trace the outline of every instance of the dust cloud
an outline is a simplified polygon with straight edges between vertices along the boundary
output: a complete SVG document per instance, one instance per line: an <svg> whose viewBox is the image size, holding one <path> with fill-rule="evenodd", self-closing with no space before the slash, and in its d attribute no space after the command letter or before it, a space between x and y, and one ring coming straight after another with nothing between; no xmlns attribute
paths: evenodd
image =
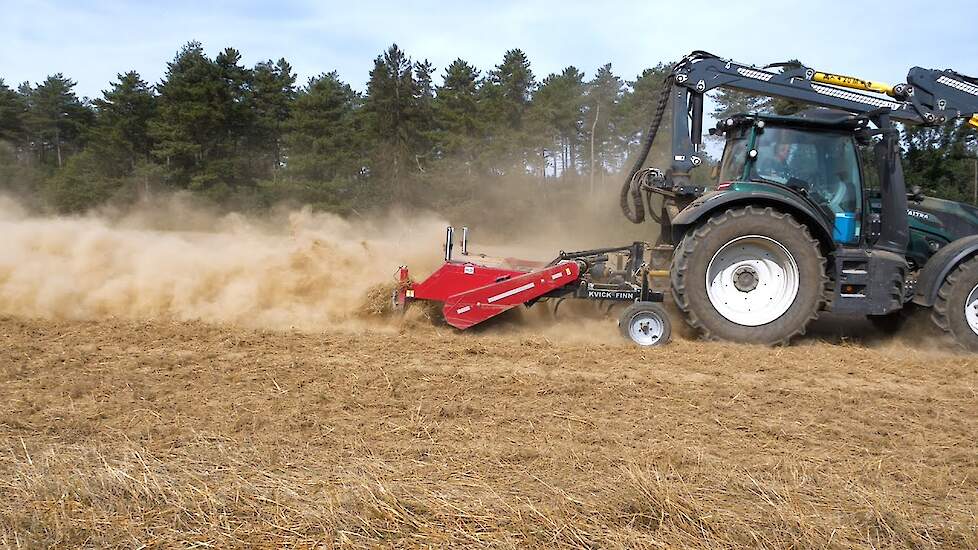
<svg viewBox="0 0 978 550"><path fill-rule="evenodd" d="M205 207L191 197L177 194L122 209L104 208L84 216L58 217L37 215L9 197L0 197L0 315L65 320L123 319L193 321L275 330L361 329L395 325L384 312L398 265L408 265L415 280L424 278L441 264L445 225L470 226L473 252L547 261L559 251L624 244L636 239L650 239L651 228L623 223L611 199L567 196L544 197L545 209L530 201L514 206L486 199L479 209L458 208L439 213L402 210L347 218L302 208L276 208L260 215L227 214ZM528 333L560 342L618 342L615 312L594 303L569 301L556 316L551 304L512 311L470 332L479 335L488 331L502 337L522 337ZM814 324L804 341L846 343L875 347L902 346L947 349L955 347L945 335L935 335L925 315L918 315L895 335L883 334L862 319L841 319L831 316ZM440 307L413 306L406 323L438 321Z"/></svg>
<svg viewBox="0 0 978 550"><path fill-rule="evenodd" d="M106 210L80 217L34 217L12 199L0 197L0 314L55 319L92 319L107 318L192 320L273 329L317 329L335 325L355 326L364 296L372 286L393 282L393 271L402 263L423 271L437 267L442 231L447 222L433 215L391 213L379 219L345 219L304 209L275 211L260 217L213 213L178 196L119 212Z"/></svg>
<svg viewBox="0 0 978 550"><path fill-rule="evenodd" d="M648 226L636 227L621 220L615 192L585 193L576 188L560 189L501 181L494 185L479 186L468 202L435 205L437 212L405 208L347 218L297 207L277 207L259 215L231 214L207 206L186 193L159 197L124 207L103 207L86 215L66 217L35 214L16 200L0 195L0 315L77 320L115 318L151 320L198 321L254 328L316 330L326 328L355 328L384 321L377 314L394 285L394 273L398 265L408 265L415 279L424 278L440 265L445 226L469 226L474 253L548 261L560 251L617 245L655 237ZM546 312L507 316L504 324L515 330L561 322Z"/></svg>

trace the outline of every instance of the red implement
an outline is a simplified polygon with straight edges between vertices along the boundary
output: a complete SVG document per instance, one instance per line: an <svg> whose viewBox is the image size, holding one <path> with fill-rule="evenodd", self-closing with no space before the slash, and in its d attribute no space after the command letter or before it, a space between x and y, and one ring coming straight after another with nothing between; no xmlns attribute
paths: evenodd
<svg viewBox="0 0 978 550"><path fill-rule="evenodd" d="M539 301L553 300L553 314L564 299L571 298L588 300L620 302L626 306L619 320L619 330L628 339L641 346L659 346L669 341L671 325L667 314L660 304L664 293L650 289L649 267L644 260L649 244L637 241L629 245L570 252L561 251L555 260L549 263L474 255L468 252L468 228L462 227L461 258L453 259L454 228L450 226L446 228L444 264L422 282L412 282L407 266L401 266L398 272L398 285L392 296L394 309L403 311L412 300L441 301L444 320L453 327L465 329L494 317L519 305L531 306Z"/></svg>
<svg viewBox="0 0 978 550"><path fill-rule="evenodd" d="M577 262L565 261L552 266L530 271L507 267L486 266L468 262L449 261L422 282L412 285L407 280L407 269L402 269L400 276L406 298L432 300L444 302L443 311L446 321L455 328L464 329L495 316L514 307L524 304L559 288L578 281L579 269Z"/></svg>

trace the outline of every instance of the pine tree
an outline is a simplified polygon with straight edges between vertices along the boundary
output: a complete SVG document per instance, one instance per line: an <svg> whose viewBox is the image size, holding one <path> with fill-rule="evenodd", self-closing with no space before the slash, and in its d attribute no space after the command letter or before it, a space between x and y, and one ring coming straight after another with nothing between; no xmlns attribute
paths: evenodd
<svg viewBox="0 0 978 550"><path fill-rule="evenodd" d="M610 63L599 68L594 78L587 84L587 98L585 102L587 110L587 120L584 127L590 141L593 127L593 145L595 152L587 157L588 170L590 171L590 159L592 155L596 165L592 173L605 173L618 165L627 145L627 141L622 134L622 112L620 106L623 96L625 85L621 78L613 73Z"/></svg>
<svg viewBox="0 0 978 550"><path fill-rule="evenodd" d="M360 141L355 119L355 113L360 100L358 94L347 84L342 82L335 71L309 79L305 87L298 93L286 124L287 131L284 136L286 164L286 173L289 178L311 182L329 182L342 179L351 179L360 173Z"/></svg>
<svg viewBox="0 0 978 550"><path fill-rule="evenodd" d="M227 47L215 57L214 64L217 68L222 85L219 89L218 105L222 113L223 124L220 129L225 138L222 144L224 159L232 158L249 153L244 148L244 140L255 123L256 114L253 108L251 89L253 85L253 72L242 65L240 52L233 48Z"/></svg>
<svg viewBox="0 0 978 550"><path fill-rule="evenodd" d="M25 132L25 120L27 112L27 101L21 94L7 86L4 80L0 77L0 140L19 145L23 141Z"/></svg>
<svg viewBox="0 0 978 550"><path fill-rule="evenodd" d="M460 59L456 59L446 68L442 85L437 88L432 107L433 124L435 128L433 136L438 154L441 158L460 159L471 169L479 154L479 148L485 132L485 124L482 118L479 90L480 81L479 72L475 67Z"/></svg>
<svg viewBox="0 0 978 550"><path fill-rule="evenodd" d="M539 155L535 151L538 142L524 130L524 120L537 84L528 59L523 50L513 49L506 52L501 63L489 72L487 82L482 88L486 107L485 112L490 128L491 139L484 153L493 163L492 172L499 175L510 174L523 174Z"/></svg>
<svg viewBox="0 0 978 550"><path fill-rule="evenodd" d="M335 71L311 78L306 85L298 91L290 109L289 117L284 124L282 139L283 178L279 179L271 190L273 200L285 197L337 211L345 211L355 205L357 186L363 172L363 140L357 124L356 113L361 97L347 84L342 82Z"/></svg>
<svg viewBox="0 0 978 550"><path fill-rule="evenodd" d="M571 65L558 74L551 74L546 77L534 94L530 114L533 134L541 141L542 155L550 155L552 160L547 162L552 168L553 176L577 173L578 152L583 130L582 125L584 98L583 73Z"/></svg>
<svg viewBox="0 0 978 550"><path fill-rule="evenodd" d="M95 114L94 122L88 130L85 149L67 159L63 168L46 181L44 192L48 203L63 212L82 211L102 203L119 194L126 186L126 177L132 174L137 164L148 160L150 145L148 134L148 123L154 112L155 99L151 88L134 71L118 76L119 81L112 84L112 88L103 92L103 98L94 100Z"/></svg>
<svg viewBox="0 0 978 550"><path fill-rule="evenodd" d="M0 189L9 190L21 195L29 193L38 186L25 160L30 159L28 135L26 123L28 104L27 99L20 93L10 88L0 78Z"/></svg>
<svg viewBox="0 0 978 550"><path fill-rule="evenodd" d="M296 97L295 81L296 77L290 64L283 58L274 63L270 60L256 64L252 72L252 79L248 97L248 106L252 113L253 123L248 135L247 149L251 152L250 158L254 159L255 168L263 178L274 172L282 165L282 135Z"/></svg>
<svg viewBox="0 0 978 550"><path fill-rule="evenodd" d="M27 84L21 87L21 94L26 92L28 107L26 125L39 160L43 163L52 163L61 168L68 156L81 148L85 131L94 118L91 108L78 99L73 90L76 83L59 73L49 77L33 89Z"/></svg>
<svg viewBox="0 0 978 550"><path fill-rule="evenodd" d="M375 59L374 67L371 71L363 106L363 113L365 136L372 148L370 171L376 185L383 182L390 186L396 199L403 200L408 198L407 187L409 178L420 171L422 167L420 159L429 152L425 135L426 123L421 114L425 111L431 100L430 65L414 63L395 43L386 52ZM422 79L416 79L416 70L419 66Z"/></svg>
<svg viewBox="0 0 978 550"><path fill-rule="evenodd" d="M424 167L433 156L434 121L434 96L435 90L432 79L435 67L427 60L414 64L414 105L412 115L412 147L418 169L424 171Z"/></svg>
<svg viewBox="0 0 978 550"><path fill-rule="evenodd" d="M215 198L223 197L234 187L253 184L256 174L251 165L251 152L247 146L247 140L256 122L249 96L252 80L252 71L242 66L240 53L232 48L225 48L213 61L206 56L200 42L191 42L183 47L168 67L164 80L159 86L159 110L150 132L154 142L153 155L165 164L169 181L176 186L206 191Z"/></svg>
<svg viewBox="0 0 978 550"><path fill-rule="evenodd" d="M519 49L511 49L505 53L502 63L489 73L487 90L491 92L492 101L501 120L511 128L517 130L521 128L524 114L530 103L532 94L536 86L535 77L530 67L530 63L524 52Z"/></svg>
<svg viewBox="0 0 978 550"><path fill-rule="evenodd" d="M117 76L118 82L111 83L111 89L103 91L103 98L93 101L96 111L96 123L92 133L92 145L104 160L103 164L115 175L125 175L131 173L139 162L148 161L153 144L149 134L149 123L156 113L156 98L153 90L134 70Z"/></svg>
<svg viewBox="0 0 978 550"><path fill-rule="evenodd" d="M170 182L180 187L189 186L192 178L201 172L207 160L215 155L219 156L226 136L224 132L226 111L223 104L225 98L224 85L217 65L204 54L202 46L199 42L190 42L182 48L168 67L164 79L159 86L158 115L151 125L151 136L154 140L153 155L166 166Z"/></svg>

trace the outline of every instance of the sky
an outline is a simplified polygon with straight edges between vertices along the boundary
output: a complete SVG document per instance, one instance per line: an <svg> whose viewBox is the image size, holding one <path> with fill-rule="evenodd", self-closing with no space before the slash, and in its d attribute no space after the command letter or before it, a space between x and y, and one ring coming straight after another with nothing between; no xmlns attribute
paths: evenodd
<svg viewBox="0 0 978 550"><path fill-rule="evenodd" d="M499 63L505 51L518 46L528 54L538 79L572 64L591 76L599 66L611 62L615 72L630 81L645 68L699 49L739 61L759 65L795 58L816 69L891 83L902 81L910 67L951 68L966 74L978 75L978 34L968 30L978 14L978 1L849 1L822 0L654 2L498 1L323 1L285 0L125 2L102 0L0 0L0 76L10 85L41 80L58 71L77 81L78 96L98 97L118 73L135 70L152 83L158 83L180 46L191 40L199 40L211 56L229 45L241 50L245 64L284 57L292 64L302 84L310 76L334 70L355 88L363 90L373 59L394 42L415 59L428 59L437 67L437 75L458 56L486 71Z"/></svg>

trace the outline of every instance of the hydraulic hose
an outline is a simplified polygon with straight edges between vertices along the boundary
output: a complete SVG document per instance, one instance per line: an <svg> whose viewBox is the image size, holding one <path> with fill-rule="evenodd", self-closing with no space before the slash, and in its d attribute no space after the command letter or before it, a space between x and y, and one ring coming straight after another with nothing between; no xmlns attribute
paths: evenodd
<svg viewBox="0 0 978 550"><path fill-rule="evenodd" d="M621 189L620 198L620 205L623 213L628 220L636 224L642 223L645 219L645 204L643 199L641 178L636 178L647 159L659 128L671 93L672 81L675 73L671 72L664 80L660 95L653 118L642 145L638 157L632 167Z"/></svg>

